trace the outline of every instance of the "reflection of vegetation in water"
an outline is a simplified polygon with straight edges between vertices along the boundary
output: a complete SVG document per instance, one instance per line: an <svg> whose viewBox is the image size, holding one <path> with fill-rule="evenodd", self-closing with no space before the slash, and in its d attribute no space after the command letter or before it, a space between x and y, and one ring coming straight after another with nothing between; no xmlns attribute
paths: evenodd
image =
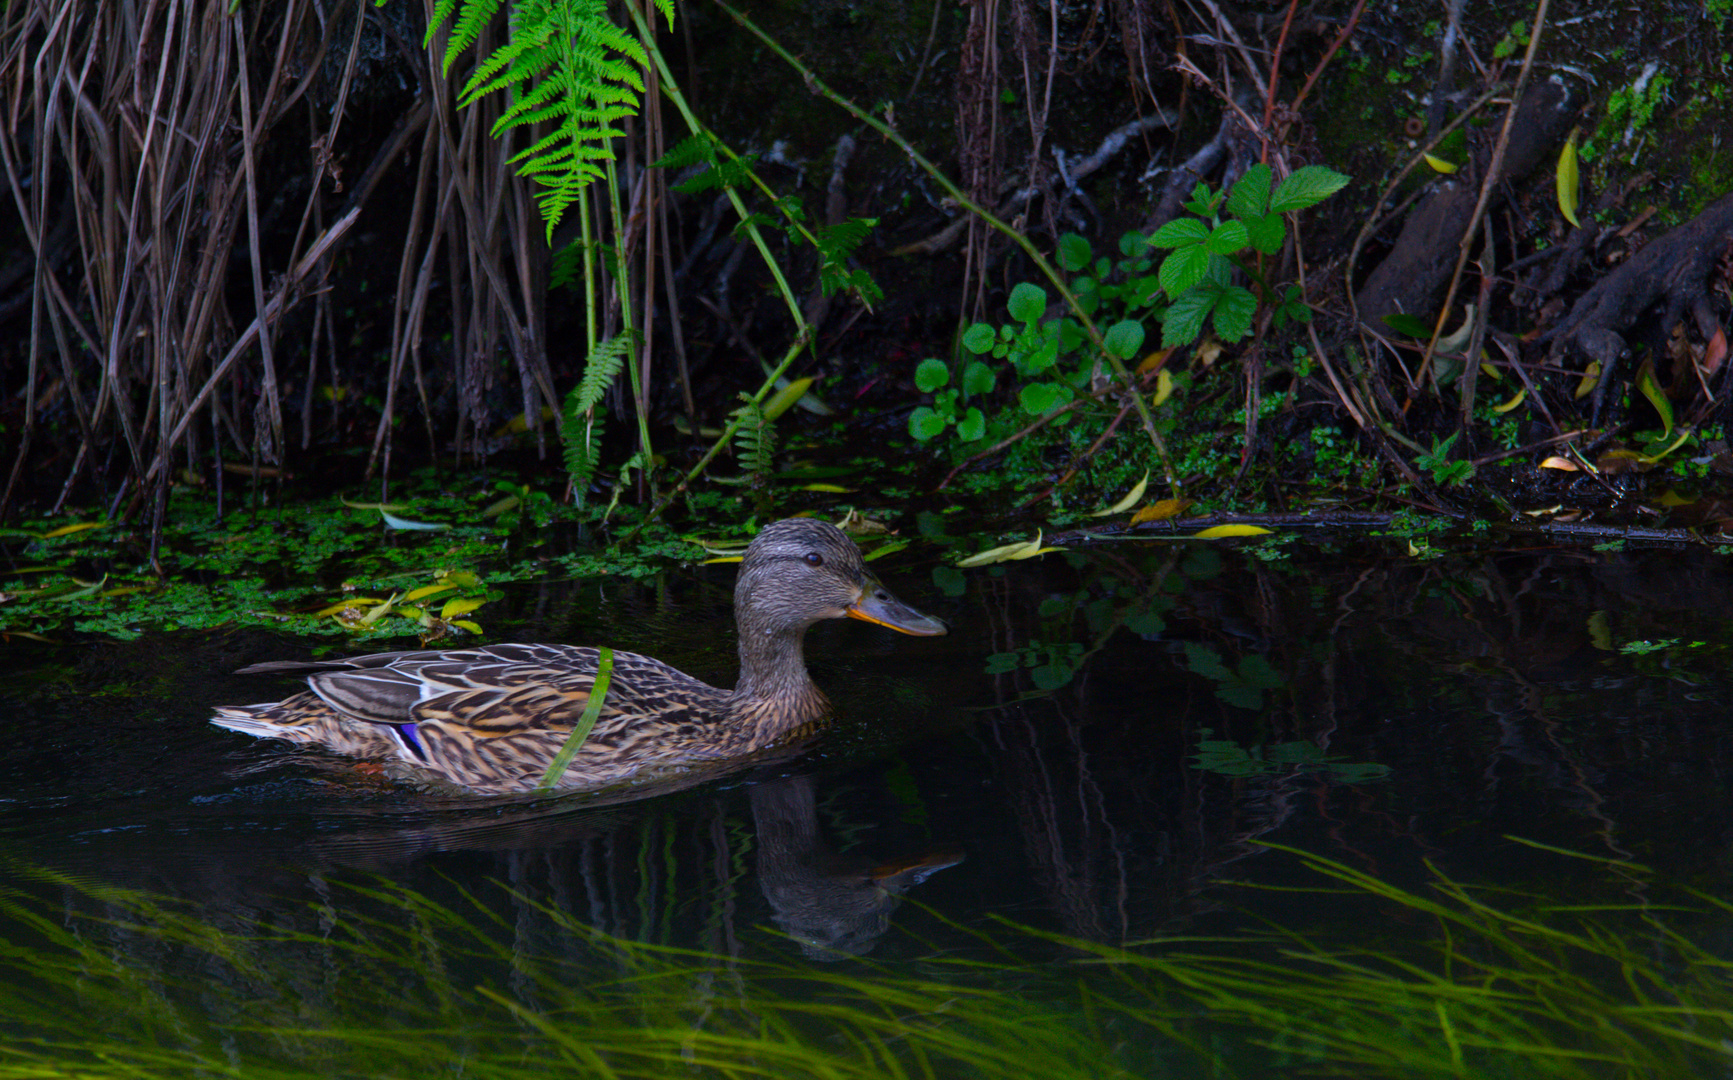
<svg viewBox="0 0 1733 1080"><path fill-rule="evenodd" d="M1329 758L1317 744L1309 740L1293 740L1257 745L1248 749L1231 740L1211 739L1212 729L1204 728L1199 731L1196 760L1196 768L1230 777L1240 778L1297 771L1310 771L1322 774L1337 782L1356 783L1387 779L1391 771L1388 766L1375 763L1352 763Z"/></svg>
<svg viewBox="0 0 1733 1080"><path fill-rule="evenodd" d="M235 929L207 922L179 903L41 878L67 890L66 910L12 891L0 904L8 939L0 961L0 1015L7 1017L0 1076L287 1076L328 1075L603 1076L1161 1076L1200 1066L1209 1075L1259 1075L1276 1066L1367 1076L1682 1077L1725 1072L1733 1037L1733 991L1728 964L1686 928L1728 922L1733 905L1695 894L1684 907L1489 896L1438 876L1426 891L1407 891L1339 863L1289 852L1328 880L1332 910L1377 905L1382 919L1356 919L1354 942L1279 927L1256 937L1163 939L1126 948L1006 927L963 954L925 958L919 972L887 965L822 966L732 958L625 942L593 932L558 911L514 897L518 918L502 917L493 897L467 895L453 907L396 886L333 892L311 933L262 922ZM1429 943L1366 944L1365 926L1430 926ZM1084 961L1028 962L1014 953L1055 945ZM553 932L526 934L526 914ZM1641 869L1617 866L1626 885Z"/></svg>

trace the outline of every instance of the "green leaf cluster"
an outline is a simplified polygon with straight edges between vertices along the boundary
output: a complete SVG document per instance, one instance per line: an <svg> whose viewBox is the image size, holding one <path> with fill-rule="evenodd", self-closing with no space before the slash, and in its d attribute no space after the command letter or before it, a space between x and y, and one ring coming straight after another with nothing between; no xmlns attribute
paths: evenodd
<svg viewBox="0 0 1733 1080"><path fill-rule="evenodd" d="M1048 315L1049 295L1045 288L1026 282L1015 285L1006 303L1010 322L997 326L980 321L969 326L960 337L961 353L959 386L950 386L955 365L931 358L916 368L916 389L934 395L932 404L918 407L910 417L910 432L918 441L929 441L950 429L965 444L985 438L994 427L977 399L997 389L1003 375L1017 387L1016 406L995 417L1001 427L1018 426L1071 404L1086 389L1101 359L1077 317ZM1105 349L1121 360L1134 360L1147 340L1143 319L1162 316L1161 292L1143 235L1133 232L1120 239L1121 259L1096 258L1087 239L1072 233L1061 236L1056 257L1060 267L1072 275L1068 283L1082 315L1113 320L1102 335Z"/></svg>
<svg viewBox="0 0 1733 1080"><path fill-rule="evenodd" d="M1287 237L1282 215L1311 207L1343 187L1350 178L1318 165L1298 169L1272 190L1273 171L1261 162L1249 168L1225 195L1200 182L1184 208L1195 216L1165 223L1149 239L1150 246L1170 250L1160 266L1159 281L1171 304L1162 323L1164 348L1188 344L1199 338L1207 319L1222 340L1235 343L1250 333L1260 296L1234 280L1234 270L1243 271L1275 307L1275 323L1279 328L1289 320L1307 321L1310 315L1296 286L1279 292L1270 286L1256 266L1240 257L1249 250L1263 256L1279 253Z"/></svg>
<svg viewBox="0 0 1733 1080"><path fill-rule="evenodd" d="M975 442L1068 406L1080 397L1107 361L1133 362L1145 347L1147 322L1160 323L1164 349L1195 342L1208 321L1222 340L1235 343L1250 333L1260 303L1270 307L1274 327L1309 321L1310 313L1298 284L1272 285L1247 253L1262 257L1278 253L1288 238L1283 215L1312 207L1344 186L1349 177L1320 166L1302 167L1278 184L1269 166L1257 163L1226 192L1199 183L1185 208L1192 216L1168 222L1149 237L1133 231L1120 238L1118 260L1097 256L1086 239L1073 233L1061 236L1054 256L1077 307L1073 314L1048 317L1048 291L1027 281L1014 286L1006 304L1008 320L1000 325L976 322L963 331L958 361L924 360L916 370L916 388L934 397L911 413L908 430L915 439L926 443L951 430L964 443ZM1000 387L1002 376L1016 389L1015 406L992 414L978 399ZM1080 319L1106 324L1097 349ZM1237 274L1244 274L1258 291L1238 283Z"/></svg>

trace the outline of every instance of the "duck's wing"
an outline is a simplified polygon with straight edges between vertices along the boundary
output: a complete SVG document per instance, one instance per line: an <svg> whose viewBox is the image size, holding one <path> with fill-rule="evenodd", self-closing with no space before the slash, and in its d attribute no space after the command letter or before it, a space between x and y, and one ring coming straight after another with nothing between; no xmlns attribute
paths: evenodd
<svg viewBox="0 0 1733 1080"><path fill-rule="evenodd" d="M554 645L499 645L480 649L376 654L313 665L307 681L312 691L335 711L356 719L393 726L437 722L487 739L539 731L568 733L585 711L593 690L599 657L596 649ZM615 652L612 679L596 726L599 732L622 720L661 712L675 699L701 706L722 693L652 658L629 652Z"/></svg>

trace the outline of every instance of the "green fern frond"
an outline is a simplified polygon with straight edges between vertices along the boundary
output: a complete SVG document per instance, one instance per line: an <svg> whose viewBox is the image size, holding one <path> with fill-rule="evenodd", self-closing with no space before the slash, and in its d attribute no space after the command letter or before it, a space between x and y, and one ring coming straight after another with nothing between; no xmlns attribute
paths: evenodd
<svg viewBox="0 0 1733 1080"><path fill-rule="evenodd" d="M696 164L714 164L717 159L715 140L706 133L697 133L689 136L667 150L662 158L653 163L651 167L666 169L671 171L683 169Z"/></svg>
<svg viewBox="0 0 1733 1080"><path fill-rule="evenodd" d="M622 136L621 122L636 115L645 87L643 72L650 58L637 38L608 19L606 0L521 0L513 8L509 41L480 61L466 82L459 102L468 106L487 94L505 91L511 99L492 129L495 137L516 129L549 122L553 130L510 159L520 174L542 188L537 197L550 240L563 214L590 182L605 176L605 163L612 159L611 140ZM445 62L448 72L459 52L473 45L504 0L437 0L435 26L456 14ZM672 20L671 2L657 0L657 8Z"/></svg>
<svg viewBox="0 0 1733 1080"><path fill-rule="evenodd" d="M503 0L462 0L462 12L457 17L447 44L442 63L442 73L448 75L460 55L474 44L481 32L502 6ZM430 44L437 29L453 17L459 6L459 0L438 0L428 26L424 47Z"/></svg>
<svg viewBox="0 0 1733 1080"><path fill-rule="evenodd" d="M826 296L845 290L854 290L868 306L883 298L882 290L864 269L850 269L848 263L854 252L878 222L876 218L847 219L837 225L816 229L814 239L820 255L820 282Z"/></svg>
<svg viewBox="0 0 1733 1080"><path fill-rule="evenodd" d="M771 476L774 466L775 435L772 422L766 415L761 405L745 394L740 394L743 403L733 415L741 420L734 435L734 447L737 458L754 483L763 483Z"/></svg>
<svg viewBox="0 0 1733 1080"><path fill-rule="evenodd" d="M562 413L560 433L564 447L564 463L573 487L581 492L591 482L599 462L599 452L605 412L598 407L621 370L635 339L630 333L615 336L599 343L587 358L583 377L567 396Z"/></svg>

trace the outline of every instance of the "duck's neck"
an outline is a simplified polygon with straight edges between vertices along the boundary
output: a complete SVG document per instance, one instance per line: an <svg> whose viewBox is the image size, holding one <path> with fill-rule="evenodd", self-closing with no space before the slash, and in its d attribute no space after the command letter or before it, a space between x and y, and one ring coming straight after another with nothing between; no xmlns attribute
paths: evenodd
<svg viewBox="0 0 1733 1080"><path fill-rule="evenodd" d="M739 645L740 675L733 696L741 705L751 707L753 711L772 714L791 728L818 718L830 710L828 701L809 677L804 663L803 646L805 628L788 631L747 630L743 627Z"/></svg>

